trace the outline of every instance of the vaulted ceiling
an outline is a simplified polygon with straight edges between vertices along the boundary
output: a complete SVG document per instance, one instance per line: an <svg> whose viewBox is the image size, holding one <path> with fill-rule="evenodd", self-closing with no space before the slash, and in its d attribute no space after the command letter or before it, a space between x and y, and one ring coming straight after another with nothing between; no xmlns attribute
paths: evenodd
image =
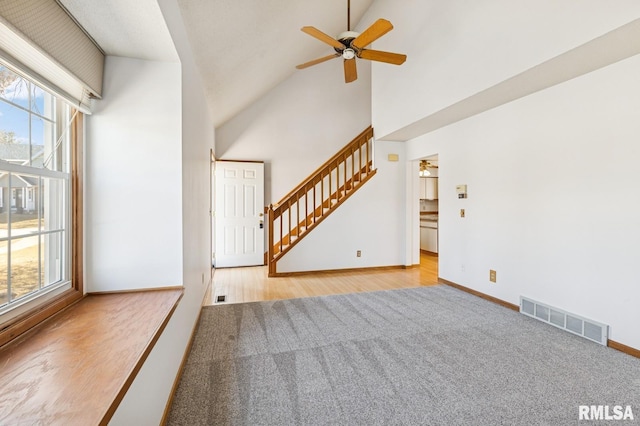
<svg viewBox="0 0 640 426"><path fill-rule="evenodd" d="M238 1L178 0L194 55L205 86L215 125L221 125L295 72L295 65L331 53L331 48L301 32L300 27L311 25L330 35L334 36L347 29L347 0L248 0ZM178 61L177 55L156 0L59 0L95 40L108 55L163 61ZM351 25L353 29L374 0L351 0Z"/></svg>

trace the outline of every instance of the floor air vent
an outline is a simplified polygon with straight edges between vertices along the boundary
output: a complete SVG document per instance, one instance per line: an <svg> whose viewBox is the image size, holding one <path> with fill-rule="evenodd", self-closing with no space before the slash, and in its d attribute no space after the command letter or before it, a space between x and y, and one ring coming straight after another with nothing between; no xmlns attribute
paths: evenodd
<svg viewBox="0 0 640 426"><path fill-rule="evenodd" d="M606 346L608 338L608 326L582 317L541 303L521 296L520 299L520 312L526 315L588 339Z"/></svg>

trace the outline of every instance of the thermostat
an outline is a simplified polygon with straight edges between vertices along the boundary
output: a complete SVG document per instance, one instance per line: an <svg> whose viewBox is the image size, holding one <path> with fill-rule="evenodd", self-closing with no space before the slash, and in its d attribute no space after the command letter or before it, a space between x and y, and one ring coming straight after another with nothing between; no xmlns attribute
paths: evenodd
<svg viewBox="0 0 640 426"><path fill-rule="evenodd" d="M459 199L462 199L467 198L467 185L457 185L456 188L456 192L458 196Z"/></svg>

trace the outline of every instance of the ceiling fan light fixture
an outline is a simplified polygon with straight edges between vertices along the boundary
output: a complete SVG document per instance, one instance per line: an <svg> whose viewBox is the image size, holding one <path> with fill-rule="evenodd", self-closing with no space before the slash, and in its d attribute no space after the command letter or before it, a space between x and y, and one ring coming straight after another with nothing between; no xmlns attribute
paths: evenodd
<svg viewBox="0 0 640 426"><path fill-rule="evenodd" d="M353 59L356 55L356 54L354 50L350 48L345 48L342 53L342 57L346 60L348 60Z"/></svg>
<svg viewBox="0 0 640 426"><path fill-rule="evenodd" d="M419 176L422 177L427 177L431 175L427 168L428 168L428 162L425 160L421 160L420 165Z"/></svg>

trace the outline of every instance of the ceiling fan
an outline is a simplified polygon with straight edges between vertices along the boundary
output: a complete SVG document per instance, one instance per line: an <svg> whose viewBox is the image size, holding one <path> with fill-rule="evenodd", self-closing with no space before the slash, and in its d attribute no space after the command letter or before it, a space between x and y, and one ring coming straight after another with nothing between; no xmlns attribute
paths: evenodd
<svg viewBox="0 0 640 426"><path fill-rule="evenodd" d="M427 169L437 169L439 165L435 164L434 164L427 160L421 160L419 166L419 176L422 177L426 177L431 175L431 172Z"/></svg>
<svg viewBox="0 0 640 426"><path fill-rule="evenodd" d="M406 55L396 53L374 50L364 48L391 30L393 26L387 19L379 19L375 22L362 33L351 31L350 24L350 0L347 1L347 31L340 34L335 39L312 26L306 26L300 29L311 36L333 47L336 53L307 62L296 66L297 69L302 69L339 57L343 57L344 67L345 83L349 83L357 80L356 58L364 59L393 64L400 65L406 61Z"/></svg>

